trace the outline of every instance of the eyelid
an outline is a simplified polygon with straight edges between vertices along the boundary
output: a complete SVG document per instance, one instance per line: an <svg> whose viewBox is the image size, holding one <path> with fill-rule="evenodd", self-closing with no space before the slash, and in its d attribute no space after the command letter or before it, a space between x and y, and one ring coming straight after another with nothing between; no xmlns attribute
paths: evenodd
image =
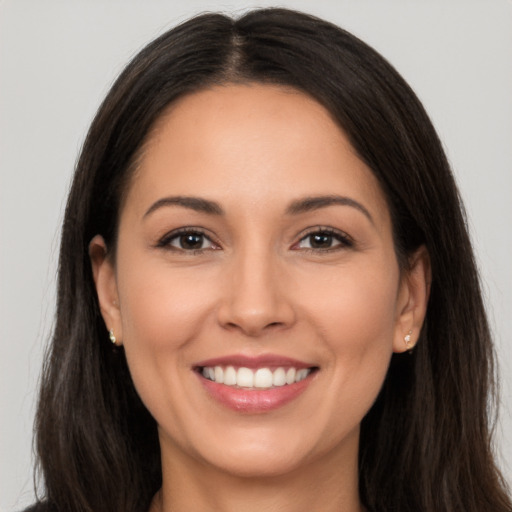
<svg viewBox="0 0 512 512"><path fill-rule="evenodd" d="M191 253L221 249L220 243L209 231L197 226L182 226L168 232L159 238L154 247ZM333 251L345 248L349 248L355 245L354 240L344 231L328 226L313 226L304 230L295 237L297 241L292 244L291 249L314 252L324 252ZM172 246L170 242L176 238L184 234L199 234L209 241L214 247L187 250ZM332 247L326 248L301 248L297 246L308 237L318 233L327 234L333 237L340 243Z"/></svg>
<svg viewBox="0 0 512 512"><path fill-rule="evenodd" d="M355 243L353 239L344 231L328 226L314 226L302 231L297 237L298 241L293 244L291 248L295 250L300 250L314 252L326 252L344 249L354 247ZM337 239L340 243L334 247L326 248L299 248L298 245L308 237L318 233L327 234L332 236Z"/></svg>
<svg viewBox="0 0 512 512"><path fill-rule="evenodd" d="M194 252L198 252L210 250L216 250L220 248L219 243L206 229L195 226L183 226L168 232L158 239L157 243L154 245L158 248L167 248L173 250L191 253ZM201 235L211 242L216 247L212 248L195 249L187 250L171 246L170 242L174 239L185 234L197 234Z"/></svg>

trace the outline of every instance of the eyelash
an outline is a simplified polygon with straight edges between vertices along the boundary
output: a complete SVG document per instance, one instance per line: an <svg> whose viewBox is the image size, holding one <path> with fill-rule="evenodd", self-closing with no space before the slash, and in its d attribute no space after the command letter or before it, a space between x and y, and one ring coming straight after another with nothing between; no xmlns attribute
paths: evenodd
<svg viewBox="0 0 512 512"><path fill-rule="evenodd" d="M210 250L217 250L221 247L200 228L192 227L182 227L167 234L158 241L155 247L178 251L191 255L200 254ZM315 227L302 236L297 242L292 245L291 249L296 250L301 250L308 253L326 253L353 247L355 242L344 232L327 227ZM172 242L183 236L198 236L202 237L202 245L208 240L213 247L193 249L172 246ZM300 247L300 244L314 235L324 235L340 243L328 248Z"/></svg>
<svg viewBox="0 0 512 512"><path fill-rule="evenodd" d="M208 250L217 250L219 247L217 243L213 241L211 237L206 234L205 231L200 228L192 227L184 227L173 231L165 235L160 239L156 245L157 248L163 248L193 255L196 254L200 254ZM202 237L202 245L205 241L209 241L215 247L211 248L186 249L174 246L170 244L176 239L183 236L195 236L193 235Z"/></svg>
<svg viewBox="0 0 512 512"><path fill-rule="evenodd" d="M303 236L302 236L299 241L291 247L298 247L297 250L302 250L311 253L322 253L331 252L354 247L354 242L346 233L329 227L314 227ZM299 248L299 244L315 235L325 235L339 242L339 244L332 247L324 248L305 247Z"/></svg>

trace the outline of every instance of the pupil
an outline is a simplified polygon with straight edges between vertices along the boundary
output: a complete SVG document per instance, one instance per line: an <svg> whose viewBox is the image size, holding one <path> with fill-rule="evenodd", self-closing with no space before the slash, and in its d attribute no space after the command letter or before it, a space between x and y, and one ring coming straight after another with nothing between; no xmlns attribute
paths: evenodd
<svg viewBox="0 0 512 512"><path fill-rule="evenodd" d="M196 249L201 248L203 242L202 235L198 234L187 234L180 237L180 243L183 248L188 249Z"/></svg>
<svg viewBox="0 0 512 512"><path fill-rule="evenodd" d="M332 235L326 234L317 234L319 233L312 235L311 240L311 246L314 248L323 248L330 247L332 244Z"/></svg>

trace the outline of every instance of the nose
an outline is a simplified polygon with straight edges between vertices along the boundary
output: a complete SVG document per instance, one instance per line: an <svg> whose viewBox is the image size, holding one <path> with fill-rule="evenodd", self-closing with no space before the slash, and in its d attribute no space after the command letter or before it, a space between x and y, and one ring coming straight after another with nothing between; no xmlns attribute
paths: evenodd
<svg viewBox="0 0 512 512"><path fill-rule="evenodd" d="M283 267L270 255L255 251L251 254L242 254L235 258L227 271L223 286L221 303L218 310L218 321L226 329L242 331L246 336L255 337L261 336L270 331L289 328L295 321L295 312L289 290L290 285Z"/></svg>

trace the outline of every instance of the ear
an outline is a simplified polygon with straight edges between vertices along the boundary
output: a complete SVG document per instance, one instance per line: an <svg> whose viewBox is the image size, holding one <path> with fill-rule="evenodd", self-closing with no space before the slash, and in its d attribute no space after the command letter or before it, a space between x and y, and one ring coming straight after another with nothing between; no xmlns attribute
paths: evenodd
<svg viewBox="0 0 512 512"><path fill-rule="evenodd" d="M409 259L409 263L408 268L403 271L400 284L397 305L397 317L393 345L393 352L400 353L412 349L418 340L421 329L425 318L430 291L431 279L431 273L430 258L427 250L425 246L421 246Z"/></svg>
<svg viewBox="0 0 512 512"><path fill-rule="evenodd" d="M91 262L93 275L101 313L105 323L107 330L112 331L115 338L115 345L122 345L122 328L115 269L111 256L109 257L106 244L102 236L96 235L91 241L89 245L89 255Z"/></svg>

